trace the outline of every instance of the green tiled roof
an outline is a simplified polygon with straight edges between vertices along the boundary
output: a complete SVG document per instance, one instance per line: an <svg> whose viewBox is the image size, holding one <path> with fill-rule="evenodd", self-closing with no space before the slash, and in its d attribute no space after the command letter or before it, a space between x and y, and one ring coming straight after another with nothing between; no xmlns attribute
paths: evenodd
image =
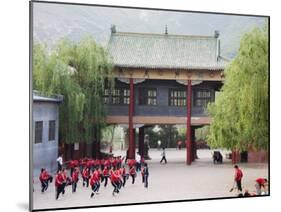
<svg viewBox="0 0 281 212"><path fill-rule="evenodd" d="M112 58L114 65L118 67L148 68L157 69L207 69L212 70L219 69L223 69L228 62L223 57L219 56L219 48L218 39L213 36L193 36L181 35L159 34L129 33L123 32L112 32L108 46L108 51Z"/></svg>

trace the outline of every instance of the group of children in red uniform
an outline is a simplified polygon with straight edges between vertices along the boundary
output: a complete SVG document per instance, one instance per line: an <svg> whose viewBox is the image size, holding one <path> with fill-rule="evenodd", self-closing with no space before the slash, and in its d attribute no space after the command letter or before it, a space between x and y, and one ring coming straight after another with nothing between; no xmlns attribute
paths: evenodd
<svg viewBox="0 0 281 212"><path fill-rule="evenodd" d="M112 195L118 194L121 188L125 186L130 175L132 179L132 184L135 184L135 179L137 175L136 166L136 160L132 159L128 159L126 164L128 165L128 173L124 162L124 159L119 156L106 159L99 160L97 159L95 160L87 158L84 158L79 161L77 160L73 160L68 163L68 168L70 168L70 177L68 177L66 169L58 170L55 177L56 197L57 200L62 192L63 195L65 192L65 187L68 185L72 185L72 193L76 192L77 186L79 179L80 173L82 177L82 183L83 187L88 187L90 186L92 191L90 197L92 197L96 194L99 194L99 190L102 182L105 188L108 183L108 177L112 185L113 189ZM46 191L48 186L48 182L46 185L46 179L50 180L50 175L44 169L39 177L41 182L42 188L42 192ZM143 167L141 170L142 178L146 188L148 187L148 169L147 164L142 160Z"/></svg>

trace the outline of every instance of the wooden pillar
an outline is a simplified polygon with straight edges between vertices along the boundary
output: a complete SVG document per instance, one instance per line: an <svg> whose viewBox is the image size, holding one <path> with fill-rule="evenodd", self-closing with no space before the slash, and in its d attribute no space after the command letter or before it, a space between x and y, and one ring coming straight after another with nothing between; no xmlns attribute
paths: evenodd
<svg viewBox="0 0 281 212"><path fill-rule="evenodd" d="M133 78L130 78L130 95L129 112L129 145L128 158L130 159L134 159L135 157L135 153L134 136L133 121L134 103L134 89Z"/></svg>
<svg viewBox="0 0 281 212"><path fill-rule="evenodd" d="M191 158L193 162L196 158L196 151L195 136L195 128L193 127L191 127L191 151L192 153L191 156L192 154Z"/></svg>
<svg viewBox="0 0 281 212"><path fill-rule="evenodd" d="M236 150L232 150L232 163L235 164L240 162L240 152Z"/></svg>
<svg viewBox="0 0 281 212"><path fill-rule="evenodd" d="M142 158L144 155L144 127L140 127L139 130L139 152Z"/></svg>
<svg viewBox="0 0 281 212"><path fill-rule="evenodd" d="M191 155L192 155L191 135L191 96L192 92L191 87L191 80L188 80L187 83L186 98L187 98L186 102L187 116L187 120L186 137L186 163L187 165L191 165L192 159Z"/></svg>

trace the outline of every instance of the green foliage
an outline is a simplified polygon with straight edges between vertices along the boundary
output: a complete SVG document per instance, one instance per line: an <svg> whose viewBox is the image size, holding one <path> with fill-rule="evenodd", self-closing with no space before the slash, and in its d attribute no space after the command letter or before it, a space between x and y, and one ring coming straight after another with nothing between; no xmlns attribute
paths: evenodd
<svg viewBox="0 0 281 212"><path fill-rule="evenodd" d="M240 48L238 54L225 71L225 81L222 90L216 99L216 102L208 106L208 112L214 118L210 126L210 131L207 138L209 144L213 147L224 147L230 149L247 150L249 146L259 149L267 149L269 140L268 133L269 124L268 99L268 52L268 37L267 28L262 29L256 28L244 35L241 41Z"/></svg>
<svg viewBox="0 0 281 212"><path fill-rule="evenodd" d="M179 139L180 138L178 130L174 125L159 125L159 131L155 131L153 127L147 128L145 130L145 134L148 134L149 138L149 144L151 148L156 148L158 140L162 141L161 142L161 146L164 147L171 148L176 147L176 143Z"/></svg>
<svg viewBox="0 0 281 212"><path fill-rule="evenodd" d="M209 133L209 126L205 126L203 127L202 127L198 129L195 130L195 136L196 140L201 140L206 141L208 133Z"/></svg>
<svg viewBox="0 0 281 212"><path fill-rule="evenodd" d="M100 130L105 126L104 122L105 114L102 97L103 92L106 82L111 89L113 85L113 78L112 65L108 59L107 54L103 48L97 45L91 37L87 37L76 43L64 39L59 41L51 51L47 51L47 48L43 44L35 43L33 53L33 88L41 92L46 95L56 94L60 94L64 96L63 104L60 107L60 138L64 143L87 142L92 142L94 138L100 137Z"/></svg>

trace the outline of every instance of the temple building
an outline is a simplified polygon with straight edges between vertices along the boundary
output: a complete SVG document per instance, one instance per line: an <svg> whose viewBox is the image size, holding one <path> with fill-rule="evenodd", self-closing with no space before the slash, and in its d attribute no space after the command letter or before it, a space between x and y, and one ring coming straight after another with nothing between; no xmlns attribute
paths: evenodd
<svg viewBox="0 0 281 212"><path fill-rule="evenodd" d="M221 55L220 46L219 32L216 30L212 36L179 35L169 34L167 28L163 34L121 32L117 32L116 27L112 25L111 32L111 36L107 48L114 65L114 71L116 78L114 91L105 88L104 95L104 103L106 104L107 116L106 120L107 124L120 124L128 126L129 137L128 154L128 158L134 158L136 149L135 132L138 128L139 136L138 140L139 152L144 155L144 128L147 126L164 124L179 125L186 125L187 129L186 134L186 162L189 166L194 159L195 135L195 129L210 124L211 119L206 112L206 107L209 102L215 101L215 92L220 90L224 76L223 72L229 61Z"/></svg>

